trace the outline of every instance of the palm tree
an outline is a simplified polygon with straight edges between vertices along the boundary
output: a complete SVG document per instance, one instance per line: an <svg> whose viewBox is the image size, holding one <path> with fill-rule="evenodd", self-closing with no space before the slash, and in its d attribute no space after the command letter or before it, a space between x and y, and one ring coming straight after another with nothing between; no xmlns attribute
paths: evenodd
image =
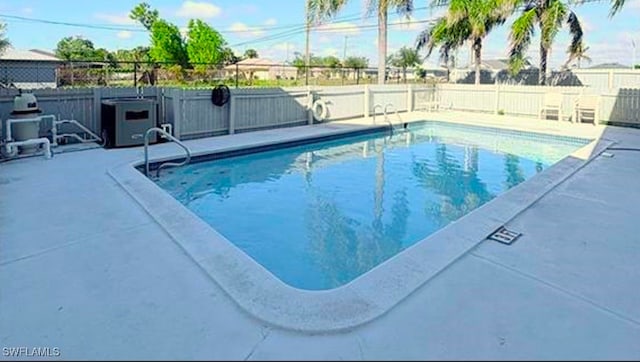
<svg viewBox="0 0 640 362"><path fill-rule="evenodd" d="M387 44L387 39L388 11L390 7L395 7L398 13L404 16L409 17L413 10L413 0L368 0L367 8L369 13L377 12L378 18L378 84L384 84L386 79Z"/></svg>
<svg viewBox="0 0 640 362"><path fill-rule="evenodd" d="M403 47L398 50L398 52L392 57L391 62L393 66L401 68L403 71L403 80L406 84L407 78L407 68L416 66L422 63L422 60L417 50L407 47Z"/></svg>
<svg viewBox="0 0 640 362"><path fill-rule="evenodd" d="M581 43L575 50L574 54L569 54L569 57L566 63L565 62L565 67L568 67L569 63L575 60L577 61L577 66L579 70L581 67L581 61L584 60L588 62L589 63L591 63L592 59L587 55L586 56L587 51L591 48L589 46L585 46Z"/></svg>
<svg viewBox="0 0 640 362"><path fill-rule="evenodd" d="M6 49L10 46L10 42L9 41L5 36L6 24L2 23L0 23L0 54L3 54Z"/></svg>
<svg viewBox="0 0 640 362"><path fill-rule="evenodd" d="M463 45L470 35L469 29L461 22L449 26L446 18L442 17L436 21L434 25L426 29L419 34L416 43L416 49L419 51L425 49L427 52L426 57L428 58L436 47L439 47L440 56L440 60L444 63L447 70L446 80L449 81L450 77L450 63L451 53Z"/></svg>
<svg viewBox="0 0 640 362"><path fill-rule="evenodd" d="M624 5L625 4L625 0L611 0L611 4L610 17L616 15L621 9Z"/></svg>
<svg viewBox="0 0 640 362"><path fill-rule="evenodd" d="M546 85L547 64L549 51L555 38L564 22L568 23L570 33L572 37L568 50L570 57L575 55L579 49L583 48L582 42L583 32L579 19L566 3L561 0L517 0L513 3L517 6L524 5L521 15L513 23L510 36L511 45L510 52L510 68L513 73L520 71L524 65L525 54L531 42L537 25L541 32L540 49L539 85Z"/></svg>
<svg viewBox="0 0 640 362"><path fill-rule="evenodd" d="M465 30L463 33L467 35L467 40L471 42L474 54L475 72L475 84L480 84L480 75L482 47L483 40L490 32L495 27L504 23L506 19L512 12L512 8L509 0L450 0L446 17L447 21L445 29L459 31Z"/></svg>
<svg viewBox="0 0 640 362"><path fill-rule="evenodd" d="M389 8L395 8L399 14L409 17L413 10L413 0L367 0L367 13L377 13L378 19L378 84L384 84L386 77L387 47L387 36L388 14ZM344 6L348 0L307 0L307 20L310 22L315 22L330 18L336 15Z"/></svg>

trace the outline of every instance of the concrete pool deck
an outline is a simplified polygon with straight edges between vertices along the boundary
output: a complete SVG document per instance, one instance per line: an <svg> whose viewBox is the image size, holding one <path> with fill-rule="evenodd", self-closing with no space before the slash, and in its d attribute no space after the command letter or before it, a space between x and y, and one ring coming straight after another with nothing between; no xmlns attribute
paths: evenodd
<svg viewBox="0 0 640 362"><path fill-rule="evenodd" d="M58 347L64 359L467 359L640 359L640 227L635 220L640 216L640 186L640 151L607 151L615 157L597 157L508 223L508 227L524 234L512 247L485 240L459 258L379 319L345 332L313 335L274 328L247 314L184 253L171 237L106 173L109 168L141 159L142 148L109 150L98 149L57 155L51 160L32 158L0 163L0 347ZM514 117L444 112L410 115L416 119L434 119L522 129L615 141L615 148L640 148L640 130L520 119ZM362 127L363 121L347 121L306 127L298 127L195 140L186 143L195 151L240 144L261 143ZM164 144L152 146L151 155L174 155L176 145Z"/></svg>

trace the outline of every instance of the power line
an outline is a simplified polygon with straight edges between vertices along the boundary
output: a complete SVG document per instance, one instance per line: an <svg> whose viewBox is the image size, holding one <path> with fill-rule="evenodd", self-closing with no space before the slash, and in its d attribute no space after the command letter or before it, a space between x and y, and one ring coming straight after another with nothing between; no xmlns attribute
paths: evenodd
<svg viewBox="0 0 640 362"><path fill-rule="evenodd" d="M27 17L8 14L0 14L0 18L14 21L25 22L31 22L65 26L87 28L104 30L117 31L146 32L148 31L141 27L134 27L126 25L96 24L70 22ZM268 31L295 28L305 26L304 22L303 23L292 24L273 26L266 26L262 25L258 26L247 25L247 29L241 29L233 30L229 29L225 30L217 30L221 33L251 33L257 31ZM358 14L352 14L350 15L344 15L340 17L334 18L331 22L356 20L360 17L353 17Z"/></svg>
<svg viewBox="0 0 640 362"><path fill-rule="evenodd" d="M297 31L304 31L307 23L300 23L296 24L292 24L269 27L265 26L247 26L249 29L227 30L220 30L217 32L231 34L252 33L258 31L270 31L284 29L288 29L286 31L238 43L230 46L238 46L280 39L284 37L290 37L299 34ZM45 24L115 31L126 31L142 33L148 31L144 28L121 25L112 25L80 23L33 18L7 14L0 14L0 18L12 21L41 23ZM330 20L315 26L315 32L334 32L342 30L358 29L361 30L372 28L377 28L377 24L347 26L336 29L323 29L322 26L361 19L366 20L377 16L377 14L373 13L364 16L356 14L344 15ZM449 0L437 0L428 6L414 8L413 11L425 10L449 6ZM570 4L581 5L587 3L592 3L605 1L609 0L571 0ZM414 21L411 23L423 23L429 21Z"/></svg>
<svg viewBox="0 0 640 362"><path fill-rule="evenodd" d="M41 23L46 24L94 29L114 31L147 32L147 30L141 27L134 27L126 25L119 25L80 23L27 17L8 14L0 14L0 18L13 21ZM247 25L247 29L228 30L217 30L221 33L250 33L258 31L267 31L305 27L306 23L293 24L273 26L263 26L265 25L255 26ZM327 24L362 19L367 19L373 17L370 15L364 17L355 13L334 18L324 24ZM431 7L414 8L415 11L427 9Z"/></svg>

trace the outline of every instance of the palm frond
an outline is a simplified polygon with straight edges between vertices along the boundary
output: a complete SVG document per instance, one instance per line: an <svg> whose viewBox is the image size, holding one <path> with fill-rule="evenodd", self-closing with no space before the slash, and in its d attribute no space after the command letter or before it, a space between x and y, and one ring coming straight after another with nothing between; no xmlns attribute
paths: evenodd
<svg viewBox="0 0 640 362"><path fill-rule="evenodd" d="M569 45L568 50L569 54L578 54L583 47L582 41L583 39L583 32L581 24L578 18L574 12L570 12L567 18L567 22L571 36L571 41Z"/></svg>
<svg viewBox="0 0 640 362"><path fill-rule="evenodd" d="M334 17L346 4L347 0L306 0L307 14L307 21L311 23L318 23L323 21Z"/></svg>
<svg viewBox="0 0 640 362"><path fill-rule="evenodd" d="M532 8L528 10L525 9L519 17L513 23L510 35L510 55L509 59L510 71L513 73L517 73L523 68L525 61L525 54L530 44L535 31L535 26L537 18L537 12L535 8Z"/></svg>
<svg viewBox="0 0 640 362"><path fill-rule="evenodd" d="M545 49L550 49L553 42L562 27L562 24L567 18L569 11L568 7L560 0L549 0L547 7L542 10L540 18L541 44Z"/></svg>
<svg viewBox="0 0 640 362"><path fill-rule="evenodd" d="M621 10L625 3L625 0L611 0L611 7L609 15L611 17L615 15Z"/></svg>
<svg viewBox="0 0 640 362"><path fill-rule="evenodd" d="M0 55L4 53L5 51L11 44L7 38L5 38L5 32L6 26L4 23L0 23Z"/></svg>
<svg viewBox="0 0 640 362"><path fill-rule="evenodd" d="M392 4L400 15L407 17L411 15L413 13L414 9L414 4L413 0L391 0Z"/></svg>

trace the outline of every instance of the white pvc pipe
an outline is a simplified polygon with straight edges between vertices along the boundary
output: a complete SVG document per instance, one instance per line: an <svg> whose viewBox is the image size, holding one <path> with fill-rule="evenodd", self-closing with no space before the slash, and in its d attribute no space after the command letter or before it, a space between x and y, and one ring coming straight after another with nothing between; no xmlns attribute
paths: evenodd
<svg viewBox="0 0 640 362"><path fill-rule="evenodd" d="M22 146L37 145L44 144L44 157L49 160L52 156L50 145L50 142L48 138L42 137L44 138L31 139L20 141L8 142L5 146L6 150L9 155L13 155L13 147ZM17 148L16 153L17 155Z"/></svg>
<svg viewBox="0 0 640 362"><path fill-rule="evenodd" d="M40 122L40 117L35 117L37 118L27 118L21 119L23 118L13 119L11 118L6 120L6 140L8 141L12 141L12 132L11 125L17 123L36 122Z"/></svg>
<svg viewBox="0 0 640 362"><path fill-rule="evenodd" d="M56 121L55 118L53 122L52 133L53 145L56 146L58 145L58 139L62 139L66 137L73 137L82 143L95 141L102 142L101 138L76 120L64 120ZM58 131L57 126L61 124L65 124L66 123L70 123L75 125L88 134L94 138L86 140L75 134L66 134L58 135Z"/></svg>

